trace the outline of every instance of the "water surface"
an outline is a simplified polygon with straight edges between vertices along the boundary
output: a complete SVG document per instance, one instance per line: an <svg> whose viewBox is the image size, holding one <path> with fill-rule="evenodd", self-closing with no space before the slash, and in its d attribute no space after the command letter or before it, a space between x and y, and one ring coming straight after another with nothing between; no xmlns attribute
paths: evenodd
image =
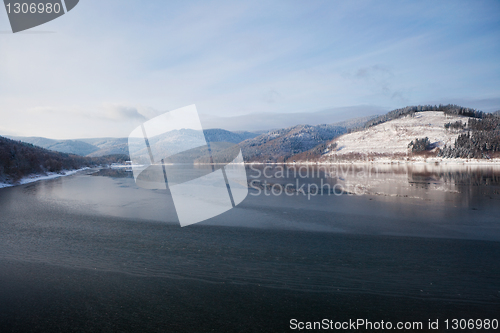
<svg viewBox="0 0 500 333"><path fill-rule="evenodd" d="M373 320L422 320L452 317L481 318L500 314L500 212L499 171L494 168L465 168L385 166L365 177L361 166L340 170L309 167L307 177L302 177L292 168L284 177L277 165L248 169L249 181L258 180L260 185L251 188L249 196L236 208L212 219L184 228L179 227L172 199L167 191L139 189L127 171L105 170L91 176L89 172L0 190L0 326L6 331L90 330L103 331L171 331L175 332L226 331L287 331L291 318L306 320L369 318ZM344 194L298 190L303 184L326 184L343 186ZM278 195L268 191L275 184L295 184L291 191Z"/></svg>

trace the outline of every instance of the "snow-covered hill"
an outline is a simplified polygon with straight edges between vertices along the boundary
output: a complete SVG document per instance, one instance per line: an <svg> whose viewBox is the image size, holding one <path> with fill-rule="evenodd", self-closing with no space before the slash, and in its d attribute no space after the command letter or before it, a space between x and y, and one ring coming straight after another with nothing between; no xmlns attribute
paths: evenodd
<svg viewBox="0 0 500 333"><path fill-rule="evenodd" d="M333 140L329 146L330 147L325 157L328 158L339 158L346 157L353 154L370 155L384 155L386 156L406 154L408 151L408 144L417 138L423 138L428 137L431 143L436 147L442 147L445 145L452 145L458 136L463 130L446 130L444 124L459 121L467 123L468 118L463 116L447 115L439 111L428 111L426 112L419 112L412 116L408 116L383 123L364 130L343 135Z"/></svg>

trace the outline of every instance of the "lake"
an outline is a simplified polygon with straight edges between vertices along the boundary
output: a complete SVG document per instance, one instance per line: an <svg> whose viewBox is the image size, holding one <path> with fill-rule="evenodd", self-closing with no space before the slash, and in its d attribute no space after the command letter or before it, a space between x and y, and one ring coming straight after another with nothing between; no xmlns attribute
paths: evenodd
<svg viewBox="0 0 500 333"><path fill-rule="evenodd" d="M500 167L489 166L407 165L347 165L301 166L255 165L247 168L250 195L236 208L203 222L180 228L169 190L147 190L136 187L130 172L118 169L90 170L70 176L13 187L0 189L0 332L18 331L223 332L290 332L290 320L320 321L325 318L342 322L362 318L373 321L430 321L452 319L500 319Z"/></svg>

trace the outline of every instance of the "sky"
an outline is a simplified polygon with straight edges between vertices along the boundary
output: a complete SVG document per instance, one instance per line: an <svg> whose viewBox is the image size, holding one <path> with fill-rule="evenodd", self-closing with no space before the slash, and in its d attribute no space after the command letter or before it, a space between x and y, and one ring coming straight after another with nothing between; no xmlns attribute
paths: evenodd
<svg viewBox="0 0 500 333"><path fill-rule="evenodd" d="M331 123L348 118L410 105L452 103L487 111L500 110L500 1L251 1L81 0L73 10L57 19L24 32L12 34L5 9L0 8L0 135L40 136L59 139L102 137L125 137L142 122L167 111L195 103L203 119L211 119L210 126L223 128L235 117L270 119L275 115L289 114L289 121L296 114L310 113L313 124L319 111L331 110ZM251 122L242 129L251 129Z"/></svg>

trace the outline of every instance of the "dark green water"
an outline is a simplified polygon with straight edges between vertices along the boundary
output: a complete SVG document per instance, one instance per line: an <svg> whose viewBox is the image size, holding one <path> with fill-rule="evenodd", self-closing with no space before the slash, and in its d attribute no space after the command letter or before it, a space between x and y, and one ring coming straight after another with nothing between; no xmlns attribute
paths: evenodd
<svg viewBox="0 0 500 333"><path fill-rule="evenodd" d="M204 222L183 228L179 227L172 201L167 192L138 189L126 172L102 172L99 177L82 174L0 190L0 332L90 331L109 332L290 332L290 320L317 321L326 318L339 321L362 318L374 321L423 321L452 318L500 318L500 195L495 171L470 170L457 173L396 172L381 172L378 178L356 181L366 189L366 195L267 195L254 189L238 208ZM258 180L284 184L295 181L295 177L266 179L261 175ZM311 176L299 181L308 183L318 181ZM249 170L249 180L257 179L255 171ZM333 185L341 180L330 179Z"/></svg>

